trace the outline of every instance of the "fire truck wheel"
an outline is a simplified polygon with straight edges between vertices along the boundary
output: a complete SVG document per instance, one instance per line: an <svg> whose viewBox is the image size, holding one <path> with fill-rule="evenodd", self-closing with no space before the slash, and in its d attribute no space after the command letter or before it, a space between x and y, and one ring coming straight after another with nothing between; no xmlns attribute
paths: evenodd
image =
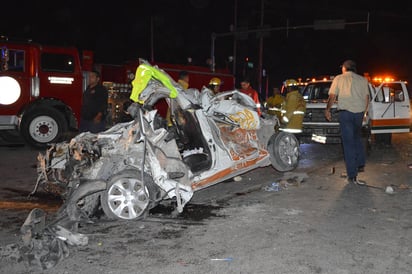
<svg viewBox="0 0 412 274"><path fill-rule="evenodd" d="M293 170L297 167L299 159L299 142L295 135L290 133L284 132L283 131L273 134L268 143L268 149L270 156L270 160L273 167L277 170L281 172L285 172Z"/></svg>
<svg viewBox="0 0 412 274"><path fill-rule="evenodd" d="M158 187L154 183L152 179L148 174L144 173L143 182L141 178L141 172L137 169L127 169L118 173L109 179L107 189L101 196L101 205L104 212L107 217L112 220L118 219L123 220L136 220L144 218L150 209L154 207L157 203L157 199L160 194Z"/></svg>
<svg viewBox="0 0 412 274"><path fill-rule="evenodd" d="M47 144L60 141L63 135L68 129L68 125L62 113L57 110L53 108L43 107L39 107L30 111L23 116L20 128L21 133L26 142L31 145L37 147L42 148L47 146Z"/></svg>

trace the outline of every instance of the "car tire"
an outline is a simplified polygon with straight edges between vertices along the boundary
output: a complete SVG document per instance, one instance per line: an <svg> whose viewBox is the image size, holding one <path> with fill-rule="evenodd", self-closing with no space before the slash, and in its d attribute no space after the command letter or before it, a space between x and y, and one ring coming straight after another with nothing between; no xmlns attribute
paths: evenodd
<svg viewBox="0 0 412 274"><path fill-rule="evenodd" d="M151 208L157 203L157 199L159 196L159 188L154 183L151 177L146 173L144 173L142 182L141 178L141 172L137 169L128 169L120 172L111 177L108 181L107 188L101 195L101 206L108 219L113 220L134 220L143 219Z"/></svg>
<svg viewBox="0 0 412 274"><path fill-rule="evenodd" d="M271 136L268 143L268 150L270 154L270 160L272 165L276 170L281 172L285 172L293 170L298 166L300 154L299 147L300 143L294 134L289 133L280 131Z"/></svg>

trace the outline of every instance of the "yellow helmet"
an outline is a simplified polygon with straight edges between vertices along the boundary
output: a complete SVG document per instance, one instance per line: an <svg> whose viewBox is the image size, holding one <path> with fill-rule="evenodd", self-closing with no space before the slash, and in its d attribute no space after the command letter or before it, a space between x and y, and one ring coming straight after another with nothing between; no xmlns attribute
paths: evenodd
<svg viewBox="0 0 412 274"><path fill-rule="evenodd" d="M288 79L284 81L284 85L287 87L293 86L297 86L298 84L298 82L294 79Z"/></svg>
<svg viewBox="0 0 412 274"><path fill-rule="evenodd" d="M222 82L221 81L219 78L215 77L214 77L209 81L209 85L213 85L220 86Z"/></svg>

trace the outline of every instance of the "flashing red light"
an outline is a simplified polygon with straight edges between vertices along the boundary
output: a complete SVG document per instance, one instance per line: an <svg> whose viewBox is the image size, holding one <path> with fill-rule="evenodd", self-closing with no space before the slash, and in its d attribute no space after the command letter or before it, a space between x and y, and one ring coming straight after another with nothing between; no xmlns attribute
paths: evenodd
<svg viewBox="0 0 412 274"><path fill-rule="evenodd" d="M380 82L378 83L386 82L390 82L394 81L394 78L390 76L386 76L384 77L375 77L371 80L374 82Z"/></svg>

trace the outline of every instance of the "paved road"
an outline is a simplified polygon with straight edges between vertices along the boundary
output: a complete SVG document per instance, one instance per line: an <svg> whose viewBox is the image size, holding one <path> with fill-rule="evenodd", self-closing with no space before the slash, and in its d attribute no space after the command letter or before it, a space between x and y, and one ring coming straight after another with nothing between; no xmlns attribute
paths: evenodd
<svg viewBox="0 0 412 274"><path fill-rule="evenodd" d="M243 175L241 182L228 181L197 192L181 216L172 217L167 208L161 208L151 214L147 220L139 222L112 222L101 220L92 225L86 225L81 232L89 236L89 243L87 247L71 249L69 256L52 269L38 273L269 273L412 273L412 188L411 170L407 165L412 162L412 134L394 135L392 146L374 147L368 158L366 171L359 176L368 182L368 187L347 185L341 175L344 170L340 145L328 145L314 144L301 146L302 156L299 167L289 177L277 172L270 167L258 169ZM36 176L36 155L40 152L24 146L16 147L0 147L0 175L0 208L1 218L0 246L8 245L19 238L18 229L32 207L41 207L51 214L59 207L59 201L43 193L30 202L25 198L34 185ZM0 272L15 272L26 273L27 269L18 264L6 264L0 263ZM261 188L280 181L281 187L279 191L266 191ZM388 186L393 186L394 194L387 194L384 189ZM308 175L300 184L298 178L302 175Z"/></svg>

